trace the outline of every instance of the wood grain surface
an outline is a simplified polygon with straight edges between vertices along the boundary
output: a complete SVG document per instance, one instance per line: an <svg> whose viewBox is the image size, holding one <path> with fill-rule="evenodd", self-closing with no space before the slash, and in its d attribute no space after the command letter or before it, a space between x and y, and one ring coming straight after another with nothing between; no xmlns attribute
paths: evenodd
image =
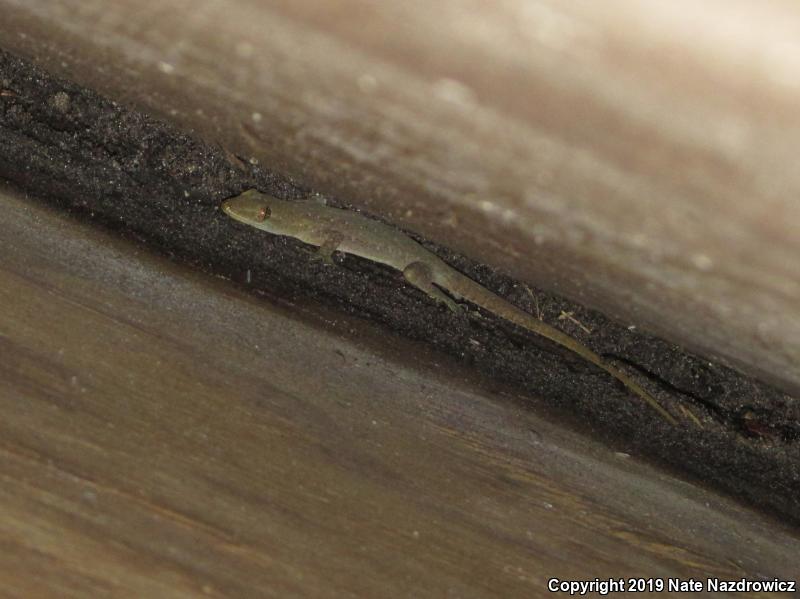
<svg viewBox="0 0 800 599"><path fill-rule="evenodd" d="M466 372L426 350L347 317L264 301L190 272L5 192L0 197L0 485L0 595L11 597L426 597L545 597L547 580L623 576L797 577L800 546L797 535L727 500L666 475L540 419L505 396L479 391Z"/></svg>

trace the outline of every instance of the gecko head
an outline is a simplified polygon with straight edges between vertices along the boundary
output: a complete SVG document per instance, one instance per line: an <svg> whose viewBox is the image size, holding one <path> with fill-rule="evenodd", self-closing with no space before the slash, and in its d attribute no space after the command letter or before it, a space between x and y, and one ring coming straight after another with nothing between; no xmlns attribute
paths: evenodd
<svg viewBox="0 0 800 599"><path fill-rule="evenodd" d="M236 220L249 225L269 230L270 220L273 216L273 206L272 198L255 190L249 190L237 196L228 199L223 202L221 208L227 215Z"/></svg>

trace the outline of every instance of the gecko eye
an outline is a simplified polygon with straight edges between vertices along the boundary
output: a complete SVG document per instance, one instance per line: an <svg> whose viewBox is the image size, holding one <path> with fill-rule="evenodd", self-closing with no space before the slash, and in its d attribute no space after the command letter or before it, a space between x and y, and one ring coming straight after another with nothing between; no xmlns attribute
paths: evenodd
<svg viewBox="0 0 800 599"><path fill-rule="evenodd" d="M271 209L267 206L261 207L256 216L256 219L260 222L262 222L271 216Z"/></svg>

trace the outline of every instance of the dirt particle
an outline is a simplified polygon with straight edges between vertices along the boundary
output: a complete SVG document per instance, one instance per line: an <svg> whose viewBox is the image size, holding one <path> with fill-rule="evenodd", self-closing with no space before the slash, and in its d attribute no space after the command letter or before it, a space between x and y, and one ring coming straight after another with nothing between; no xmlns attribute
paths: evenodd
<svg viewBox="0 0 800 599"><path fill-rule="evenodd" d="M71 100L69 95L65 91L60 91L51 96L49 100L49 105L55 109L62 113L68 112L70 105Z"/></svg>

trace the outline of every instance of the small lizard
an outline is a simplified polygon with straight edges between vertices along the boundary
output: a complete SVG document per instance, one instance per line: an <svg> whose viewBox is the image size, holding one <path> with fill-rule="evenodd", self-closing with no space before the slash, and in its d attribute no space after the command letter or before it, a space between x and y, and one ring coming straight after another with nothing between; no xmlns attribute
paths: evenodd
<svg viewBox="0 0 800 599"><path fill-rule="evenodd" d="M295 201L280 200L253 189L223 202L222 209L229 216L238 221L273 234L292 237L319 248L319 256L331 262L333 251L340 251L356 255L394 268L402 272L406 281L457 313L461 308L455 300L465 299L504 319L549 339L579 355L607 372L644 400L666 420L675 426L676 421L647 391L627 375L577 340L523 311L451 267L417 242L395 228L352 211L330 207L315 199Z"/></svg>

